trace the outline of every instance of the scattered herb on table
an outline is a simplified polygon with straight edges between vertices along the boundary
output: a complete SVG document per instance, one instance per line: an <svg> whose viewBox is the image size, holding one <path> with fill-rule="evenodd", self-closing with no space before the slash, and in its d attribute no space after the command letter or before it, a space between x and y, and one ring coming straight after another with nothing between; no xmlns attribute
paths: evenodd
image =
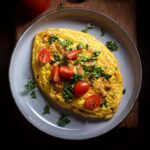
<svg viewBox="0 0 150 150"><path fill-rule="evenodd" d="M42 115L46 114L50 114L50 105L49 104L47 105L43 108L43 112Z"/></svg>
<svg viewBox="0 0 150 150"><path fill-rule="evenodd" d="M123 89L122 94L124 95L126 93L126 89Z"/></svg>
<svg viewBox="0 0 150 150"><path fill-rule="evenodd" d="M71 122L71 120L66 117L68 116L63 115L59 118L58 123L57 121L58 126L63 127Z"/></svg>
<svg viewBox="0 0 150 150"><path fill-rule="evenodd" d="M57 7L57 10L61 10L65 9L65 7L64 3L60 3Z"/></svg>
<svg viewBox="0 0 150 150"><path fill-rule="evenodd" d="M92 25L92 23L88 23L84 29L82 30L81 31L85 33L87 33L87 32L95 27L96 26Z"/></svg>
<svg viewBox="0 0 150 150"><path fill-rule="evenodd" d="M105 30L102 28L100 28L101 33L100 36L104 36L105 34Z"/></svg>
<svg viewBox="0 0 150 150"><path fill-rule="evenodd" d="M116 51L117 51L118 47L115 41L107 41L106 44L107 47L111 52Z"/></svg>

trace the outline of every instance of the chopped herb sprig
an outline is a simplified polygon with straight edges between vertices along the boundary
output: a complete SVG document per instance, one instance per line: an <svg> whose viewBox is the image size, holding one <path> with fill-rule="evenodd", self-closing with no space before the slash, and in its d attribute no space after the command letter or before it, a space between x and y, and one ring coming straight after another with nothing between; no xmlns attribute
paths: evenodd
<svg viewBox="0 0 150 150"><path fill-rule="evenodd" d="M114 41L107 41L106 44L107 47L111 52L116 51L117 51L118 47L116 42Z"/></svg>
<svg viewBox="0 0 150 150"><path fill-rule="evenodd" d="M82 32L87 33L87 32L95 27L92 23L88 23L85 28L81 30Z"/></svg>
<svg viewBox="0 0 150 150"><path fill-rule="evenodd" d="M45 105L44 109L43 107L43 111L42 115L46 114L50 114L50 105L48 104L49 105Z"/></svg>
<svg viewBox="0 0 150 150"><path fill-rule="evenodd" d="M68 116L62 115L59 119L57 123L59 125L57 126L63 127L70 123L72 121L66 117Z"/></svg>

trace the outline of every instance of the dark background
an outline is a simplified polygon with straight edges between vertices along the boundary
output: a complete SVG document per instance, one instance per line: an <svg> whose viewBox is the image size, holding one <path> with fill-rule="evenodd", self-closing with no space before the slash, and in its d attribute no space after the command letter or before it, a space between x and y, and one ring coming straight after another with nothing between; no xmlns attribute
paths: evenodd
<svg viewBox="0 0 150 150"><path fill-rule="evenodd" d="M14 12L15 6L14 2L6 0L5 2L1 2L0 17L0 86L1 84L0 93L0 138L0 145L5 145L5 148L11 146L11 148L20 147L19 144L21 144L23 148L27 147L32 146L36 148L42 147L42 149L56 147L72 148L79 148L80 146L97 148L100 149L104 149L111 148L120 149L138 148L145 149L144 147L150 146L150 144L148 141L150 121L150 112L149 106L150 102L149 93L149 83L150 69L149 65L150 49L149 43L150 27L149 3L145 0L137 1L137 38L138 48L141 58L143 70L143 78L141 91L139 97L139 126L136 128L126 129L128 128L116 128L108 133L104 135L90 140L82 141L70 141L58 139L47 135L38 130L25 120L15 105L10 92L8 80L8 68L11 55L15 42L15 23L17 19Z"/></svg>

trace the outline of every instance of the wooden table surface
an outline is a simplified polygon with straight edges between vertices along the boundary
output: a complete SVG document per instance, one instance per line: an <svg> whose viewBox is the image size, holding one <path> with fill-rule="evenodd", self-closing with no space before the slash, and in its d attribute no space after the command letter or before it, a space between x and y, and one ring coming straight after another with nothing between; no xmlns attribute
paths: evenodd
<svg viewBox="0 0 150 150"><path fill-rule="evenodd" d="M136 43L136 9L135 0L85 0L84 2L78 3L71 3L67 1L57 0L51 0L50 2L50 6L44 13L48 12L47 11L51 11L56 9L59 3L62 2L64 3L65 7L78 7L89 8L105 14L109 16L119 23L129 34L135 43ZM126 119L118 126L121 127L125 127L130 128L137 127L138 125L138 102L136 102L136 103ZM16 39L18 39L18 38L25 29L28 25L29 26L32 21L31 19L30 21L29 21L22 23L17 22L16 25Z"/></svg>

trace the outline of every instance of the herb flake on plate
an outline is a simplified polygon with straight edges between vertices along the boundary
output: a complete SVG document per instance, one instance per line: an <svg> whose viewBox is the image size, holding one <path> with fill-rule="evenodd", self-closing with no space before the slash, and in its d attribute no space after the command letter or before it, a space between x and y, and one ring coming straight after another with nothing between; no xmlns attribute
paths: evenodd
<svg viewBox="0 0 150 150"><path fill-rule="evenodd" d="M43 108L43 112L42 115L46 114L50 114L50 105L49 104L47 105Z"/></svg>
<svg viewBox="0 0 150 150"><path fill-rule="evenodd" d="M60 3L59 5L58 3L57 10L61 10L65 9L65 7L64 3Z"/></svg>
<svg viewBox="0 0 150 150"><path fill-rule="evenodd" d="M126 93L126 89L123 89L122 94L124 95Z"/></svg>
<svg viewBox="0 0 150 150"><path fill-rule="evenodd" d="M71 122L71 120L66 117L68 116L63 115L59 118L58 123L57 121L58 126L63 127Z"/></svg>
<svg viewBox="0 0 150 150"><path fill-rule="evenodd" d="M87 32L95 27L92 23L88 23L85 28L81 30L82 32L87 33Z"/></svg>
<svg viewBox="0 0 150 150"><path fill-rule="evenodd" d="M115 51L117 51L118 47L116 42L114 41L107 41L106 43L106 47L112 52Z"/></svg>

